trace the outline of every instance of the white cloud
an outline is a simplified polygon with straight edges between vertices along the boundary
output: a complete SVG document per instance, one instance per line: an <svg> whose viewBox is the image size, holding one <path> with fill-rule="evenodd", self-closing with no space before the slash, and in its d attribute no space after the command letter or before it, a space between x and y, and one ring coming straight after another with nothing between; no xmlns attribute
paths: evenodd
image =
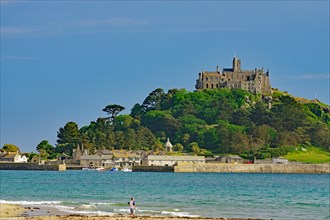
<svg viewBox="0 0 330 220"><path fill-rule="evenodd" d="M301 79L308 80L315 80L326 79L330 79L330 75L329 73L327 74L305 74L300 77Z"/></svg>

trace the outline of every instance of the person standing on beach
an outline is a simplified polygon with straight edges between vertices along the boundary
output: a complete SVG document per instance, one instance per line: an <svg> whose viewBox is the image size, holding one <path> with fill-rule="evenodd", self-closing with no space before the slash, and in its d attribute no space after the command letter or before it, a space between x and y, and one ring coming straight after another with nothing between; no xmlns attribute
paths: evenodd
<svg viewBox="0 0 330 220"><path fill-rule="evenodd" d="M134 216L134 214L136 207L134 198L132 197L130 201L128 203L130 210L130 216Z"/></svg>

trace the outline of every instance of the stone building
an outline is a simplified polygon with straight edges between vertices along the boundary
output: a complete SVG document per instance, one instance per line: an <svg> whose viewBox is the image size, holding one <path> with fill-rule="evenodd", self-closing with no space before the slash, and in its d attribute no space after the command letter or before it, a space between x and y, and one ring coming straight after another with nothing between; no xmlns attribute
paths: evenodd
<svg viewBox="0 0 330 220"><path fill-rule="evenodd" d="M205 157L203 156L177 156L159 155L149 155L142 161L142 165L147 166L174 166L178 162L182 162L201 163L205 163Z"/></svg>
<svg viewBox="0 0 330 220"><path fill-rule="evenodd" d="M95 168L99 167L110 168L114 166L113 155L84 155L80 157L80 165L84 167L88 167Z"/></svg>
<svg viewBox="0 0 330 220"><path fill-rule="evenodd" d="M255 68L254 70L241 70L241 61L234 56L232 68L224 68L221 72L217 66L216 71L203 71L199 73L199 77L196 81L195 87L197 90L206 89L228 88L232 89L233 88L237 88L245 90L251 92L255 94L259 93L264 94L271 94L271 87L269 77L269 71L264 72L263 68L259 69Z"/></svg>
<svg viewBox="0 0 330 220"><path fill-rule="evenodd" d="M226 156L221 156L215 159L215 161L218 161L224 163L234 163L234 164L238 163L242 164L244 160L240 156L236 155L224 155Z"/></svg>

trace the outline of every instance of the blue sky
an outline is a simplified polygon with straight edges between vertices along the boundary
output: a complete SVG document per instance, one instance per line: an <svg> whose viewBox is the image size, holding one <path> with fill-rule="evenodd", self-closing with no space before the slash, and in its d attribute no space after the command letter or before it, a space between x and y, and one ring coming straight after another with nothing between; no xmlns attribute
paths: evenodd
<svg viewBox="0 0 330 220"><path fill-rule="evenodd" d="M162 1L28 1L0 0L1 12L1 147L6 143L16 144L25 152L35 151L36 146L43 140L49 140L50 144L56 145L57 131L69 121L77 122L80 127L106 115L102 110L107 104L120 104L126 108L124 113L128 113L135 103L141 103L148 94L156 88L162 88L166 91L172 88L184 88L193 92L198 73L202 70L215 70L217 65L221 68L230 67L235 52L242 62L242 69L269 68L272 87L288 92L296 96L312 99L316 97L329 105L329 1Z"/></svg>

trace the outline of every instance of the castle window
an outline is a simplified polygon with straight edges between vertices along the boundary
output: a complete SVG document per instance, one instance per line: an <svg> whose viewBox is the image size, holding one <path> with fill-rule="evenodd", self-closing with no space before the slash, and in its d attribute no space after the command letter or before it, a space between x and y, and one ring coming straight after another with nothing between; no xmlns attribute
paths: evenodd
<svg viewBox="0 0 330 220"><path fill-rule="evenodd" d="M208 77L206 77L206 81L208 81Z"/></svg>
<svg viewBox="0 0 330 220"><path fill-rule="evenodd" d="M216 84L216 88L219 88L219 84Z"/></svg>
<svg viewBox="0 0 330 220"><path fill-rule="evenodd" d="M214 87L214 85L212 83L211 86L212 90Z"/></svg>
<svg viewBox="0 0 330 220"><path fill-rule="evenodd" d="M206 84L206 88L208 88L208 84Z"/></svg>

